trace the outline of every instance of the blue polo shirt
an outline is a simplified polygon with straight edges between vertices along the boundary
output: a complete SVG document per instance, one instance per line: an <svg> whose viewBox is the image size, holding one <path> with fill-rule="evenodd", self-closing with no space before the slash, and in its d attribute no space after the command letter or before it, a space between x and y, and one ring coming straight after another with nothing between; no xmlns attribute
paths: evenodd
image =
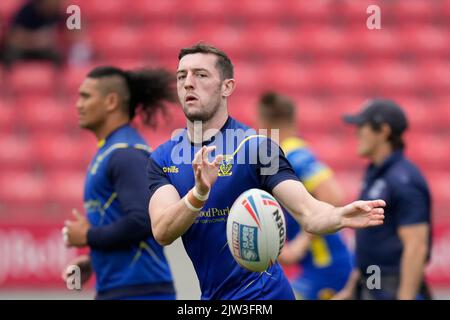
<svg viewBox="0 0 450 320"><path fill-rule="evenodd" d="M398 234L399 227L421 223L431 224L431 199L429 189L425 180L417 167L405 158L402 151L394 151L379 167L372 164L367 168L361 195L362 200L381 199L386 200L385 217L384 224L374 228L361 229L356 232L356 264L364 275L369 265L378 265L383 274L399 274L403 246ZM431 249L431 235L429 245Z"/></svg>

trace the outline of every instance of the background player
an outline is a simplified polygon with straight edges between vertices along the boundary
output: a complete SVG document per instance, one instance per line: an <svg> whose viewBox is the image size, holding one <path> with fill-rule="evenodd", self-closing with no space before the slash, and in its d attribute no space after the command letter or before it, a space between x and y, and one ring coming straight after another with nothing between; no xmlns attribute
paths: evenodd
<svg viewBox="0 0 450 320"><path fill-rule="evenodd" d="M419 169L404 156L404 146L403 135L408 127L407 118L400 106L393 101L385 99L376 99L368 101L360 113L345 116L344 120L348 123L358 126L358 152L360 156L368 158L371 162L366 171L361 195L362 199L383 198L390 204L386 209L385 225L369 230L357 230L356 235L356 257L357 269L348 286L339 294L339 298L350 298L357 284L358 290L358 298L365 299L430 299L424 277L425 267L430 256L431 240L431 197L427 183ZM374 265L380 268L381 288L372 290L367 287L368 267Z"/></svg>
<svg viewBox="0 0 450 320"><path fill-rule="evenodd" d="M313 198L304 188L278 147L265 138L254 134L250 129L245 135L233 135L239 131L245 132L249 128L228 116L227 99L234 92L233 66L227 55L216 48L200 44L180 51L177 75L177 86L178 96L187 120L187 128L152 153L148 168L151 195L149 206L153 232L157 241L163 245L168 245L181 236L198 276L203 299L294 299L293 294L289 284L278 263L262 273L252 273L241 268L232 257L227 247L226 230L227 214L235 199L243 192L251 188L267 189L299 220L307 231L316 233L336 231L344 227L364 227L382 224L384 201L358 201L341 208L337 208ZM269 154L273 156L269 165L262 162L260 150L270 147ZM221 154L213 158L209 157L214 149L223 145L232 154ZM238 162L247 156L258 156L256 163ZM276 160L278 164L272 174L265 173ZM227 134L231 134L232 138L227 140ZM185 161L179 161L181 157L186 157ZM198 122L203 126L199 131Z"/></svg>
<svg viewBox="0 0 450 320"><path fill-rule="evenodd" d="M291 215L286 214L287 234L288 241L285 245L278 259L282 264L293 264L298 263L302 271L293 280L292 285L297 298L304 299L329 299L336 292L342 289L346 283L352 269L351 256L339 233L322 236L316 236L301 231L299 224ZM296 115L294 102L287 97L269 91L261 96L258 106L258 111L260 128L278 129L281 148L296 174L309 192L319 200L327 202L336 206L342 205L343 201L342 189L334 178L331 169L317 159L302 139L298 138L295 122Z"/></svg>
<svg viewBox="0 0 450 320"><path fill-rule="evenodd" d="M80 87L77 108L80 126L92 132L98 140L98 151L89 166L85 185L84 204L88 219L74 210L75 220L65 222L64 235L67 245L77 247L90 246L90 256L83 256L74 261L84 272L82 279L87 281L92 267L96 275L97 299L174 299L175 295L171 273L162 248L152 236L147 207L148 202L147 181L144 173L150 149L142 137L129 123L139 111L147 124L151 124L158 111L164 108L164 102L174 101L173 81L171 75L163 70L124 71L114 67L98 67L90 72Z"/></svg>

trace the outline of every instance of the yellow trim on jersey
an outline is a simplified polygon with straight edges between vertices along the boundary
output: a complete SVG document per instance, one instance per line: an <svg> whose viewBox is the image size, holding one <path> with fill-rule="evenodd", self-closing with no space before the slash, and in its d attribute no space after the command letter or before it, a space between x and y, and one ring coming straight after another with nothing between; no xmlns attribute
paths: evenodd
<svg viewBox="0 0 450 320"><path fill-rule="evenodd" d="M112 203L117 197L118 196L116 192L113 192L107 201L103 206L102 209L105 211L109 208Z"/></svg>
<svg viewBox="0 0 450 320"><path fill-rule="evenodd" d="M96 160L92 167L91 171L91 174L95 174L100 164L107 155L113 151L117 149L123 148L127 148L129 144L125 143L118 143L112 145L96 158Z"/></svg>
<svg viewBox="0 0 450 320"><path fill-rule="evenodd" d="M103 146L106 142L106 140L104 139L102 139L97 142L97 147L99 148L103 147Z"/></svg>
<svg viewBox="0 0 450 320"><path fill-rule="evenodd" d="M253 138L263 137L266 138L268 137L264 135L251 135L243 139L234 152L230 155L224 155L224 160L227 161L231 160L238 152L245 142Z"/></svg>
<svg viewBox="0 0 450 320"><path fill-rule="evenodd" d="M303 182L305 187L309 192L313 192L322 182L332 177L333 173L330 168L324 168L315 174L304 181Z"/></svg>
<svg viewBox="0 0 450 320"><path fill-rule="evenodd" d="M307 145L305 141L299 138L295 137L290 137L286 139L284 139L281 143L281 147L283 151L286 155L296 149L300 149L306 147L306 145Z"/></svg>
<svg viewBox="0 0 450 320"><path fill-rule="evenodd" d="M136 149L143 150L149 152L149 153L152 152L152 149L148 146L144 144L135 144L134 147Z"/></svg>
<svg viewBox="0 0 450 320"><path fill-rule="evenodd" d="M310 248L314 265L320 267L326 267L330 265L332 261L332 258L326 240L322 237L318 236L314 236L311 242Z"/></svg>
<svg viewBox="0 0 450 320"><path fill-rule="evenodd" d="M139 246L138 250L132 260L131 265L132 265L138 261L142 255L142 251L145 250L155 261L155 262L159 264L163 267L165 267L165 266L164 262L161 261L157 255L152 249L145 241L141 241L139 244Z"/></svg>

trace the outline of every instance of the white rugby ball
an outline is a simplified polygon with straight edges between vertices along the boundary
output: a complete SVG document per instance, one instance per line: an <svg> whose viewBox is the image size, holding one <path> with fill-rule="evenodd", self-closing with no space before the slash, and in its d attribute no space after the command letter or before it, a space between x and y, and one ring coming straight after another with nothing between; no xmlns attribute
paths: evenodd
<svg viewBox="0 0 450 320"><path fill-rule="evenodd" d="M231 207L229 216L227 222L227 239L229 248L234 259L243 267L253 272L261 272L266 270L273 265L278 257L285 242L286 231L284 214L281 207L275 198L270 194L265 191L258 189L250 189L239 196Z"/></svg>

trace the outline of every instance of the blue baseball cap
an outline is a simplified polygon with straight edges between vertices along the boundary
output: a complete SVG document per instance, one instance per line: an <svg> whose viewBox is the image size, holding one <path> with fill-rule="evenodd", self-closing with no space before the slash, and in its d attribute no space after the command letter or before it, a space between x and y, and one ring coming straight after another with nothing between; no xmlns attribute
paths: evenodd
<svg viewBox="0 0 450 320"><path fill-rule="evenodd" d="M384 123L388 124L392 131L398 134L403 133L408 127L408 122L405 114L400 106L392 100L384 99L372 99L365 103L360 112L352 115L348 114L343 116L343 122L360 126L366 124L380 125Z"/></svg>

